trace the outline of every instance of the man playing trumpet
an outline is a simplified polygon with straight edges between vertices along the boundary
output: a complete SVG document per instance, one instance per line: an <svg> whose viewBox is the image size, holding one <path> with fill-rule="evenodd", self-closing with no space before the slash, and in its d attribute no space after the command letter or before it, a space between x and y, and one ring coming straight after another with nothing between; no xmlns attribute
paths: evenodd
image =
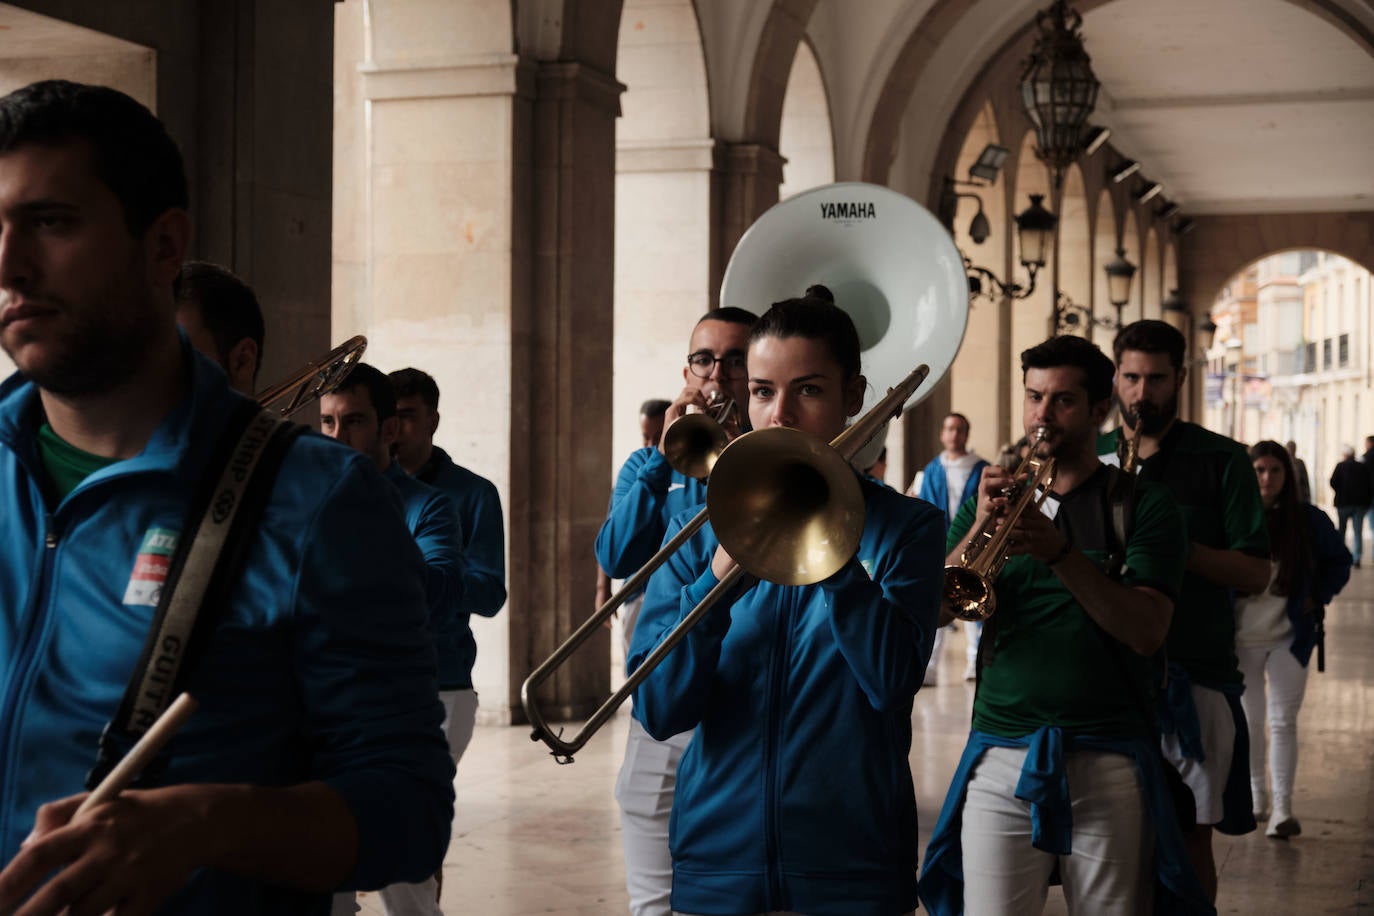
<svg viewBox="0 0 1374 916"><path fill-rule="evenodd" d="M659 743L650 738L637 718L632 720L624 759L615 790L620 807L631 916L668 916L673 867L668 847L668 830L678 761L690 738L690 732ZM596 539L595 550L599 565L610 577L627 578L645 564L659 549L671 518L682 510L705 502L705 481L684 476L667 464L661 436L657 447L644 447L631 454L620 470L607 517ZM734 418L742 418L749 398L745 356L756 315L740 308L728 307L707 312L697 323L690 338L689 353L683 372L685 387L664 413L664 431L687 412L702 411L730 399L735 402ZM633 634L635 619L629 612L622 621L627 647ZM727 418L723 424L730 437L740 433L741 420Z"/></svg>
<svg viewBox="0 0 1374 916"><path fill-rule="evenodd" d="M1150 657L1163 644L1184 565L1182 520L1163 489L1142 484L1132 492L1120 474L1103 466L1095 454L1096 432L1111 407L1113 364L1096 346L1081 337L1055 337L1022 353L1026 434L1044 428L1036 456L1054 461L1053 483L1042 507L1029 500L1017 519L1006 515L1017 473L993 465L985 469L976 499L966 500L948 531L949 563L957 564L977 532L1011 526L1007 563L995 581L996 609L984 628L982 673L973 709L973 729L928 849L921 884L922 901L934 914L1016 914L1041 912L1052 873L1058 868L1070 913L1149 914L1156 892L1173 898L1171 912L1211 912L1187 864L1148 710L1152 679ZM1126 529L1118 535L1112 503L1125 505Z"/></svg>

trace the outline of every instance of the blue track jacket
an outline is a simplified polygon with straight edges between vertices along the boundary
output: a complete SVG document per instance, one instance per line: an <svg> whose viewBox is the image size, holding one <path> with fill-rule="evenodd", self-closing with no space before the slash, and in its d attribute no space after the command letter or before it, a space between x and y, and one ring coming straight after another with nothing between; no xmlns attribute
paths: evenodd
<svg viewBox="0 0 1374 916"><path fill-rule="evenodd" d="M857 555L833 577L813 586L786 587L764 582L733 594L715 606L636 691L635 707L650 734L660 740L696 727L696 734L680 762L669 835L674 867L672 909L702 915L792 910L815 916L892 916L916 907L917 814L909 762L912 704L931 652L940 601L945 536L942 515L929 505L863 479L867 518ZM651 579L630 650L630 669L637 667L659 641L717 582L709 567L717 541L708 524ZM684 512L669 525L671 535L690 517Z"/></svg>
<svg viewBox="0 0 1374 916"><path fill-rule="evenodd" d="M382 474L399 492L406 525L420 550L425 563L425 579L430 631L437 634L450 627L462 601L466 566L461 548L462 529L452 502L444 493L410 476L393 459Z"/></svg>
<svg viewBox="0 0 1374 916"><path fill-rule="evenodd" d="M645 447L631 453L619 472L608 515L595 540L595 555L602 569L613 578L627 579L640 569L659 549L670 520L684 509L704 503L706 486L703 481L687 477L674 470L658 449Z"/></svg>
<svg viewBox="0 0 1374 916"><path fill-rule="evenodd" d="M1289 650L1305 668L1309 663L1316 643L1317 614L1339 593L1349 580L1352 561L1351 555L1328 515L1316 506L1304 503L1303 507L1310 530L1309 546L1314 559L1315 573L1310 582L1304 577L1299 577L1286 604L1286 613L1293 626L1294 637ZM1309 597L1315 608L1308 612L1304 606Z"/></svg>
<svg viewBox="0 0 1374 916"><path fill-rule="evenodd" d="M437 639L439 684L442 691L472 688L472 670L476 656L476 644L470 626L470 615L494 617L507 601L504 524L499 493L489 480L456 464L444 450L435 446L428 462L414 475L417 479L447 494L455 507L462 530L461 544L465 565L462 596L457 610L439 630Z"/></svg>
<svg viewBox="0 0 1374 916"><path fill-rule="evenodd" d="M440 865L450 836L454 767L441 731L432 640L427 631L422 558L402 521L396 496L367 457L316 434L305 434L288 451L228 610L188 685L201 707L170 743L165 783L223 782L281 786L321 779L340 794L358 822L359 856L344 888L369 888L425 878ZM113 717L146 638L156 600L133 576L148 567L147 554L175 540L225 419L241 398L229 390L223 374L182 340L191 394L165 417L142 453L92 474L55 507L45 504L36 438L42 414L36 388L16 373L0 386L0 712L0 864L13 859L41 803L81 792L102 728ZM305 894L202 868L164 911L204 914L327 913L329 896Z"/></svg>
<svg viewBox="0 0 1374 916"><path fill-rule="evenodd" d="M936 506L946 518L946 527L952 524L953 518L948 511L948 485L946 471L938 454L925 468L918 496ZM965 485L959 500L960 507L970 498L976 496L983 469L990 463L980 458L975 464Z"/></svg>

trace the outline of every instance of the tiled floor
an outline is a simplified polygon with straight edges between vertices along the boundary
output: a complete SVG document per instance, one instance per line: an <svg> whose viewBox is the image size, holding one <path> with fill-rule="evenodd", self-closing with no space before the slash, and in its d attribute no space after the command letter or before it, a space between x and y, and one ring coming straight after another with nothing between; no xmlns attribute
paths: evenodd
<svg viewBox="0 0 1374 916"><path fill-rule="evenodd" d="M572 766L559 766L520 728L479 728L459 771L457 812L452 843L445 866L444 913L482 916L549 914L592 916L626 913L617 811L612 792L625 737L623 717L593 740ZM1220 869L1220 913L1300 914L1365 912L1374 906L1374 673L1374 570L1356 570L1351 584L1328 612L1328 671L1312 672L1300 721L1301 754L1295 812L1303 822L1304 835L1289 842L1266 839L1261 832L1238 838L1219 838L1216 847ZM940 661L943 684L922 690L915 703L912 762L925 841L932 827L966 734L972 688L961 680L964 644L961 634L948 639ZM1062 898L1052 892L1046 913L1064 913ZM381 912L374 894L364 898L364 912Z"/></svg>

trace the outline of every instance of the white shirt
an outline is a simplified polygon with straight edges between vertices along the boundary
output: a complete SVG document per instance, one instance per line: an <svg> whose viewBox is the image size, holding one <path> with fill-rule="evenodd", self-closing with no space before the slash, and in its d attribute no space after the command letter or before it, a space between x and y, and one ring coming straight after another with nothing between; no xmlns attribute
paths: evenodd
<svg viewBox="0 0 1374 916"><path fill-rule="evenodd" d="M975 466L980 459L974 452L970 451L957 458L951 458L944 451L940 455L940 460L946 476L947 486L948 517L953 518L957 513L962 503L962 495Z"/></svg>

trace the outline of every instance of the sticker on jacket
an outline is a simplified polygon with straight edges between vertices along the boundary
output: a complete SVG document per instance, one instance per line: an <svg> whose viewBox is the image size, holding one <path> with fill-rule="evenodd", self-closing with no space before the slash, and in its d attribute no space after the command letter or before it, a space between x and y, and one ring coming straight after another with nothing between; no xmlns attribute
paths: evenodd
<svg viewBox="0 0 1374 916"><path fill-rule="evenodd" d="M174 530L154 526L146 532L137 556L132 574L127 586L123 601L127 605L156 607L159 602L162 589L168 575L179 534Z"/></svg>

